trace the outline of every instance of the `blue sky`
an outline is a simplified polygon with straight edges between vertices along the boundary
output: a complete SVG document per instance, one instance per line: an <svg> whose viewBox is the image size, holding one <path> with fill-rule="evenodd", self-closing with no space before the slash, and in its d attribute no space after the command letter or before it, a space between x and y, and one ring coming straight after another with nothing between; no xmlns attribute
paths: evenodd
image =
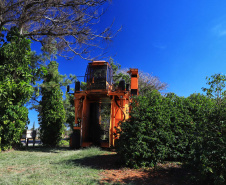
<svg viewBox="0 0 226 185"><path fill-rule="evenodd" d="M168 85L166 92L173 92L180 96L188 96L193 93L202 93L201 88L205 86L206 82L205 77L218 73L225 74L226 68L226 0L220 0L143 0L139 1L131 0L112 0L107 12L103 16L97 29L102 29L110 25L114 19L113 30L118 30L122 25L122 29L108 46L107 50L106 59L112 56L114 60L121 64L123 68L137 68L142 71L147 72L159 77L162 82L166 82ZM73 61L67 61L62 58L58 58L59 70L61 74L74 74L78 76L83 76L88 62L83 60L76 56ZM35 122L37 127L37 114L32 110L29 115L30 123L29 128ZM33 44L32 49L38 51L37 45Z"/></svg>

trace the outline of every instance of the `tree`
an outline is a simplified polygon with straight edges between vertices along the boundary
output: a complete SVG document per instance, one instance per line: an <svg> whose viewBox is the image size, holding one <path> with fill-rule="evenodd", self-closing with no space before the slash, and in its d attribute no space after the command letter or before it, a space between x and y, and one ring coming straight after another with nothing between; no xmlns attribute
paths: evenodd
<svg viewBox="0 0 226 185"><path fill-rule="evenodd" d="M97 30L96 25L99 23L100 19L104 12L102 8L108 0L32 0L1 0L0 5L0 30L4 29L6 31L10 30L11 27L16 26L19 28L19 33L33 40L41 43L46 48L50 49L53 43L57 46L57 50L61 56L65 56L68 51L72 52L74 55L78 55L84 59L90 59L89 53L92 48L99 48L100 46L99 42L105 40L111 40L114 35L111 34L111 25L102 31Z"/></svg>
<svg viewBox="0 0 226 185"><path fill-rule="evenodd" d="M154 76L151 75L151 74L141 71L139 71L139 77L138 81L139 87L139 93L140 95L144 95L148 93L149 91L156 90L161 91L166 89L168 85L166 84L168 83L161 82L158 77Z"/></svg>
<svg viewBox="0 0 226 185"><path fill-rule="evenodd" d="M69 126L72 131L74 126L75 120L75 113L74 100L74 96L75 95L66 93L66 98L64 100L64 106L66 114L66 119L65 124L68 128Z"/></svg>
<svg viewBox="0 0 226 185"><path fill-rule="evenodd" d="M152 75L139 70L139 77L138 81L139 93L141 95L145 95L149 93L150 91L154 90L161 91L166 89L167 87L167 83L161 82L158 77ZM123 79L127 82L125 83L130 83L130 78L128 73L126 72L130 70L126 68L122 69L121 70L121 65L117 63L114 63L114 61L111 57L109 61L112 67L113 71L114 78L113 79L116 84L118 84L120 79Z"/></svg>
<svg viewBox="0 0 226 185"><path fill-rule="evenodd" d="M123 69L125 70L121 70L121 65L119 63L115 62L114 63L114 59L110 57L109 62L110 66L111 65L113 72L113 82L117 85L118 85L120 80L122 79L125 80L126 83L130 83L130 77L128 73L126 72L129 70Z"/></svg>
<svg viewBox="0 0 226 185"><path fill-rule="evenodd" d="M75 115L74 98L74 94L66 93L65 98L63 101L64 102L64 106L66 114L66 119L65 124L68 128L69 126L72 131L74 126L75 120ZM75 75L70 74L70 76L68 80L69 83L71 84L75 84L75 83L77 79ZM71 89L72 93L74 90L75 89ZM84 81L83 83L85 83Z"/></svg>
<svg viewBox="0 0 226 185"><path fill-rule="evenodd" d="M220 104L222 100L225 97L226 91L222 89L226 88L225 87L226 75L224 75L217 73L219 74L215 74L210 77L206 77L207 83L205 83L211 87L207 88L202 88L203 91L206 92L207 96L212 97L210 98L215 98L218 104Z"/></svg>
<svg viewBox="0 0 226 185"><path fill-rule="evenodd" d="M33 78L33 71L30 66L31 64L31 57L30 40L26 39L25 37L20 35L17 28L13 27L8 33L6 37L7 41L2 35L1 40L2 44L0 50L0 132L0 136L1 144L0 149L6 150L10 148L16 144L20 144L20 138L25 127L28 122L28 109L24 106L29 100L33 92L33 88L31 85Z"/></svg>
<svg viewBox="0 0 226 185"><path fill-rule="evenodd" d="M33 122L33 127L31 129L33 132L35 129L35 122Z"/></svg>
<svg viewBox="0 0 226 185"><path fill-rule="evenodd" d="M51 61L47 67L47 73L44 77L44 80L42 85L41 86L41 92L42 98L40 103L41 107L38 118L40 126L40 138L44 145L49 146L57 146L59 143L61 139L64 128L65 118L65 112L63 104L63 100L62 96L63 94L60 88L60 83L62 80L63 76L59 74L58 69L58 65L55 61Z"/></svg>

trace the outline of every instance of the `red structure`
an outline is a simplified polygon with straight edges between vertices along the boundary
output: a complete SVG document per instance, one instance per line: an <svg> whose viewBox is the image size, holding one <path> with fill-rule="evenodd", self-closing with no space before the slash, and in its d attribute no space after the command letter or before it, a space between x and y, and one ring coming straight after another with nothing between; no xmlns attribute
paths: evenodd
<svg viewBox="0 0 226 185"><path fill-rule="evenodd" d="M87 147L93 145L104 147L115 147L115 140L119 137L116 132L119 127L119 122L123 121L129 118L129 107L132 95L138 95L138 69L130 69L129 73L131 77L131 83L126 85L124 80L120 80L118 87L115 87L113 83L113 72L111 67L108 62L102 61L94 61L88 64L85 76L85 81L87 85L86 89L82 90L80 88L80 82L76 82L74 95L75 113L75 122L74 131L71 137L70 144L71 148Z"/></svg>

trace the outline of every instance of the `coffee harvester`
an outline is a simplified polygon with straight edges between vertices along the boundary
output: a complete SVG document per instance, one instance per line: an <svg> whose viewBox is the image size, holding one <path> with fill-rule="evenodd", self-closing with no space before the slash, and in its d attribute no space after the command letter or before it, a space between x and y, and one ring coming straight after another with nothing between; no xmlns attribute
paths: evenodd
<svg viewBox="0 0 226 185"><path fill-rule="evenodd" d="M73 128L73 132L70 138L70 147L73 148L87 147L92 145L109 148L115 146L115 142L118 137L117 130L119 127L119 123L129 118L130 107L129 106L131 102L131 96L138 95L138 69L131 69L127 72L130 74L131 80L130 84L125 84L125 80L121 80L116 88L113 82L113 71L111 67L108 62L102 61L94 61L89 63L87 67L84 81L86 82L86 89L81 90L80 85L80 81L75 83L74 99L75 111L75 123Z"/></svg>

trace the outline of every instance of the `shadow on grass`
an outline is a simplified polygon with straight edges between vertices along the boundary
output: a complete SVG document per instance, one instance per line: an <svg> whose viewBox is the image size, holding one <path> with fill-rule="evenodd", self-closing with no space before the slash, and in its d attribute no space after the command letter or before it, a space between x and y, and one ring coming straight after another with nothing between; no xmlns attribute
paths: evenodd
<svg viewBox="0 0 226 185"><path fill-rule="evenodd" d="M60 161L60 164L65 164L71 166L78 166L100 170L105 170L101 174L102 179L98 184L134 184L167 185L193 185L193 183L187 179L191 176L191 172L186 168L184 168L180 165L166 165L171 163L171 162L164 164L160 165L155 169L141 169L137 170L125 168L126 167L122 165L122 161L120 160L120 156L115 153L110 152L101 155L89 156L90 157L85 156L81 153L80 158L75 159L71 159ZM31 147L20 149L25 151L34 152L44 152L59 153L63 151L68 151L71 149L68 147L48 148L40 146L35 147Z"/></svg>
<svg viewBox="0 0 226 185"><path fill-rule="evenodd" d="M76 166L82 166L86 167L101 170L99 169L107 170L118 169L122 167L123 167L119 156L116 154L104 154L102 155L98 155L89 157L79 158L81 159L69 160L63 161L63 163L68 164L72 164Z"/></svg>
<svg viewBox="0 0 226 185"><path fill-rule="evenodd" d="M86 167L105 171L101 174L102 178L99 184L135 184L166 185L193 185L193 183L188 180L190 176L190 171L186 169L181 166L173 167L167 167L161 166L156 169L138 169L138 170L126 168L122 164L120 158L117 154L108 154L104 155L101 155L72 160L67 160L60 163L62 163L70 165Z"/></svg>

